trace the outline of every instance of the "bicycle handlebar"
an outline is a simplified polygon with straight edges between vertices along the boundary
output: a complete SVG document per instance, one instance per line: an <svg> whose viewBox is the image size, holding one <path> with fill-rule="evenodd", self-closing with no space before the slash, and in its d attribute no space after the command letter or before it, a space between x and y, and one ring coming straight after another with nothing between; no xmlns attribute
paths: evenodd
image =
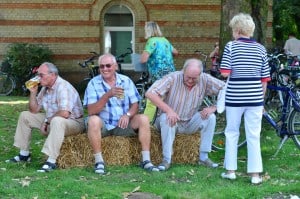
<svg viewBox="0 0 300 199"><path fill-rule="evenodd" d="M119 63L123 62L125 57L128 55L132 54L133 52L132 48L127 48L128 51L116 57L116 61Z"/></svg>
<svg viewBox="0 0 300 199"><path fill-rule="evenodd" d="M97 52L93 51L89 52L93 55L89 58L83 61L83 63L79 62L78 61L78 65L79 65L83 68L87 67L89 63L92 63L93 65L94 60L100 56Z"/></svg>

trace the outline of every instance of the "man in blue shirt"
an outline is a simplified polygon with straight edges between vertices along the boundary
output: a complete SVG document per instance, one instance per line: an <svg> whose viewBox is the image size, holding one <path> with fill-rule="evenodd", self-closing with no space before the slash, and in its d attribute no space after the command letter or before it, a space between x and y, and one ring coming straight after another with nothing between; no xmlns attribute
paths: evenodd
<svg viewBox="0 0 300 199"><path fill-rule="evenodd" d="M95 161L95 173L101 174L105 174L105 164L102 156L101 141L102 137L113 135L122 136L133 136L138 135L142 148L142 158L143 160L141 164L142 168L151 171L160 171L150 162L150 142L151 138L150 123L148 117L142 114L137 114L138 110L138 103L141 98L134 84L130 78L124 75L116 73L118 66L115 57L110 54L105 54L100 56L98 61L100 74L92 79L89 83L85 92L84 101L83 105L87 107L89 117L87 123L88 137L94 153Z"/></svg>

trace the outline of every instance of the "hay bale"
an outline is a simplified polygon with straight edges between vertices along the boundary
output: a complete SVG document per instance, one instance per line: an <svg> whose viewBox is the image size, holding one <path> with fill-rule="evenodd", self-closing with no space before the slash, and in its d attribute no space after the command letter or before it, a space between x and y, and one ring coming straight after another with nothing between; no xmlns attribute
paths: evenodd
<svg viewBox="0 0 300 199"><path fill-rule="evenodd" d="M137 137L109 136L102 139L102 143L103 157L107 165L123 165L138 164L141 160L141 146ZM86 134L79 134L66 137L62 146L60 154L57 160L58 167L63 168L92 166L94 162L93 152ZM198 132L191 135L177 134L175 140L173 148L174 150L173 159L172 163L197 163L199 152L199 144L200 136ZM162 148L160 135L155 128L151 128L151 159L154 164L159 164L162 159Z"/></svg>

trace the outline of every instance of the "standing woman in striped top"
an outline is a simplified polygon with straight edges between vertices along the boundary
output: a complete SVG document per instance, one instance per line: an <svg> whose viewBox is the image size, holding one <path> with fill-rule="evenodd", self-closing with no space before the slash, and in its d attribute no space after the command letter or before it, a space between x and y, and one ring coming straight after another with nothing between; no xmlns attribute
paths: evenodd
<svg viewBox="0 0 300 199"><path fill-rule="evenodd" d="M226 119L227 123L225 131L226 141L224 167L227 171L220 176L223 178L232 180L236 179L235 171L237 170L237 145L240 133L239 131L242 117L244 114L244 121L247 144L247 172L251 177L251 184L259 184L263 181L259 174L263 171L263 167L261 154L260 141L261 124L263 111L264 95L268 81L270 80L270 76L267 53L264 47L251 38L255 29L255 25L251 16L247 14L241 13L232 18L229 25L232 29L232 33L235 40L226 44L222 58L220 70L222 75L229 78L226 94Z"/></svg>

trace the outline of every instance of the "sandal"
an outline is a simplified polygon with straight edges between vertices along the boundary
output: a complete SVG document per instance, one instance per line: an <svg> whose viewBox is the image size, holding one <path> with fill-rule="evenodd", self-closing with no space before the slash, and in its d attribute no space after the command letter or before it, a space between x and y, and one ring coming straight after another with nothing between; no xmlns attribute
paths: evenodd
<svg viewBox="0 0 300 199"><path fill-rule="evenodd" d="M146 160L142 162L141 163L141 167L146 170L148 171L152 171L150 172L155 171L159 171L159 169L152 164L150 160Z"/></svg>
<svg viewBox="0 0 300 199"><path fill-rule="evenodd" d="M43 173L52 171L53 170L56 168L56 164L55 163L51 163L46 161L42 167L41 169L37 170L37 172L43 172Z"/></svg>
<svg viewBox="0 0 300 199"><path fill-rule="evenodd" d="M103 175L104 173L105 175L105 166L104 162L97 162L95 165L94 169L95 173Z"/></svg>
<svg viewBox="0 0 300 199"><path fill-rule="evenodd" d="M158 165L158 169L161 171L165 171L169 169L171 164L164 160L163 162Z"/></svg>
<svg viewBox="0 0 300 199"><path fill-rule="evenodd" d="M18 163L16 162L30 162L31 160L31 154L27 155L29 156L24 156L20 154L10 159L5 161L5 162L9 163L8 162Z"/></svg>

